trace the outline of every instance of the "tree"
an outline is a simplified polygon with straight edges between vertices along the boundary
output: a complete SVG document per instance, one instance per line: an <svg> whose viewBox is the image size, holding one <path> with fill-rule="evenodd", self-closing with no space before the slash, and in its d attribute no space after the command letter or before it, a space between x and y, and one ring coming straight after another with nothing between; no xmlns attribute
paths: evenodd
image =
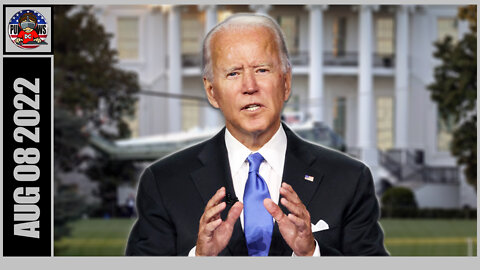
<svg viewBox="0 0 480 270"><path fill-rule="evenodd" d="M434 53L434 57L440 60L441 64L434 69L434 82L427 87L431 92L431 97L438 105L440 116L445 120L449 117L453 117L456 124L452 134L453 138L450 147L450 151L457 159L457 164L465 166L464 172L468 183L472 185L476 191L477 179L477 174L476 170L477 164L477 123L476 107L477 89L477 43L476 24L477 18L475 5L459 8L458 17L463 20L468 20L470 31L464 35L462 39L455 43L449 35L443 40L435 42L436 51Z"/></svg>
<svg viewBox="0 0 480 270"><path fill-rule="evenodd" d="M122 70L116 67L118 63L117 52L109 47L109 42L111 35L106 33L102 25L98 23L89 6L54 6L55 34L54 42L55 54L54 62L55 72L55 106L66 109L80 118L87 119L93 130L100 131L102 135L112 139L129 136L129 130L123 117L134 114L135 95L139 88L137 77L135 73ZM105 132L100 128L106 125L112 125L116 127L117 132L111 133ZM103 101L107 106L104 111L100 111L99 105Z"/></svg>
<svg viewBox="0 0 480 270"><path fill-rule="evenodd" d="M75 117L69 112L61 108L56 108L54 118L54 210L54 239L59 241L62 237L70 234L70 228L68 223L79 218L85 210L84 205L85 205L84 198L78 196L74 186L62 183L58 176L60 172L73 170L75 165L79 159L78 152L87 142L86 134L82 132L82 127L85 123L83 120ZM56 244L54 247L54 253L57 254L63 249Z"/></svg>
<svg viewBox="0 0 480 270"><path fill-rule="evenodd" d="M110 161L99 160L103 156L95 155L86 157L81 155L82 150L88 145L88 136L93 133L111 139L123 138L129 136L130 131L124 119L134 113L135 95L139 88L137 77L135 73L125 71L118 68L117 52L109 47L110 35L106 33L103 26L99 24L94 15L91 6L54 6L54 77L55 81L54 96L54 153L55 173L73 171L71 170L83 171L88 174L92 164L96 165L94 170L101 173L96 173L92 179L99 181L101 190L120 175L124 175L132 169L133 165L116 166L117 171L103 170L98 165L111 166ZM76 188L63 185L57 176L55 184L55 239L68 234L67 222L77 218L82 214L77 210L84 206L78 204L82 198L74 196ZM126 181L124 177L117 181ZM108 183L104 184L104 179L108 179Z"/></svg>

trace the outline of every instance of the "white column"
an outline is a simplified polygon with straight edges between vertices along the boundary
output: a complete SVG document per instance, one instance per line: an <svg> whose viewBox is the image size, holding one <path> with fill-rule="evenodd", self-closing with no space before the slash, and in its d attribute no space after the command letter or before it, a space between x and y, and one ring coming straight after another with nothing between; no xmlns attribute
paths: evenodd
<svg viewBox="0 0 480 270"><path fill-rule="evenodd" d="M210 128L214 128L222 124L222 118L221 114L219 110L213 107L207 102L204 107L203 114L205 127ZM205 11L205 36L217 23L217 7L214 5L205 5L198 8Z"/></svg>
<svg viewBox="0 0 480 270"><path fill-rule="evenodd" d="M373 87L372 65L373 61L372 48L373 32L372 11L373 7L371 6L362 5L359 10L359 76L358 107L358 145L361 150L361 159L372 169L372 173L375 173L375 168L378 164L378 156L376 142L375 110Z"/></svg>
<svg viewBox="0 0 480 270"><path fill-rule="evenodd" d="M167 71L166 62L167 49L168 43L167 44L166 18L167 14L163 12L161 5L153 5L148 7L150 11L145 18L145 39L142 38L142 42L145 49L145 54L150 59L154 59L154 61L145 61L145 71L143 75L147 77L146 81L143 85L145 89L157 92L161 92L167 89L166 84L168 81L165 72ZM139 113L139 135L142 136L165 133L168 129L167 104L169 99L147 95L139 95L141 102L138 107ZM147 34L155 32L155 36Z"/></svg>
<svg viewBox="0 0 480 270"><path fill-rule="evenodd" d="M327 6L317 5L310 5L308 7L310 15L309 16L310 20L309 25L309 35L310 45L309 52L310 56L309 71L309 103L308 101L309 109L309 119L316 122L323 122L323 115L324 102L323 98L324 86L323 61L323 10L325 10Z"/></svg>
<svg viewBox="0 0 480 270"><path fill-rule="evenodd" d="M256 12L254 13L268 15L268 11L272 8L271 7L270 5L250 5L249 8L254 11Z"/></svg>
<svg viewBox="0 0 480 270"><path fill-rule="evenodd" d="M409 57L408 48L409 41L408 28L409 30L408 6L399 6L396 11L396 31L395 62L395 148L399 148L403 149L407 148L408 128L408 88L409 84L408 67L408 61Z"/></svg>
<svg viewBox="0 0 480 270"><path fill-rule="evenodd" d="M168 92L174 94L182 94L182 80L181 57L181 43L180 20L181 18L179 6L172 6L169 11L168 16L168 49L169 53L168 60ZM176 132L181 131L182 111L180 99L174 98L168 98L168 114L169 132Z"/></svg>
<svg viewBox="0 0 480 270"><path fill-rule="evenodd" d="M205 25L205 36L217 23L217 7L214 5L208 5L200 7L205 11L206 24Z"/></svg>

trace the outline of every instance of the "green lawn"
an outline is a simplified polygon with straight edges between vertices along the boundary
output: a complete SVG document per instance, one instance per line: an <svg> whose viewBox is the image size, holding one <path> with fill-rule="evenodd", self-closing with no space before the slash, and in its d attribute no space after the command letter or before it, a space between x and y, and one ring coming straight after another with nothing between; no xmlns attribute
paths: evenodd
<svg viewBox="0 0 480 270"><path fill-rule="evenodd" d="M476 256L477 252L476 225L476 220L440 220L382 219L381 224L385 233L385 244L392 256L467 256L468 252L467 238L472 240L472 255ZM124 252L127 237L134 220L128 219L84 219L72 223L72 235L54 243L58 251L55 255L60 256L121 256Z"/></svg>
<svg viewBox="0 0 480 270"><path fill-rule="evenodd" d="M476 231L476 220L461 220L415 219L382 219L381 224L385 233L385 244L391 255L396 256L466 256L468 253L468 238L471 239L472 255L476 256L477 252Z"/></svg>

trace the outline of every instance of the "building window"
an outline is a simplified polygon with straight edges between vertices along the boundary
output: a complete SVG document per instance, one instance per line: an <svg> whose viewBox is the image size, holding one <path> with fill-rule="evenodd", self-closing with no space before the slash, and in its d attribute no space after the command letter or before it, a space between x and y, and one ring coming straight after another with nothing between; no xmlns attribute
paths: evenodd
<svg viewBox="0 0 480 270"><path fill-rule="evenodd" d="M139 53L139 48L138 44L139 38L139 19L135 17L119 17L117 20L117 31L118 35L117 40L117 48L120 59L138 59Z"/></svg>
<svg viewBox="0 0 480 270"><path fill-rule="evenodd" d="M295 54L298 52L299 36L298 37L299 31L299 21L297 16L289 15L282 15L277 17L277 21L280 26L285 34L286 44L288 50L291 54Z"/></svg>
<svg viewBox="0 0 480 270"><path fill-rule="evenodd" d="M333 124L334 132L338 134L340 136L345 140L346 128L346 98L344 97L337 97L335 100L334 106L333 117Z"/></svg>
<svg viewBox="0 0 480 270"><path fill-rule="evenodd" d="M394 134L393 125L393 97L378 97L376 102L377 108L377 148L383 151L393 148L393 132Z"/></svg>
<svg viewBox="0 0 480 270"><path fill-rule="evenodd" d="M437 112L437 147L438 151L449 151L452 139L452 135L454 126L454 119L452 115L447 116L447 120L442 118L439 112ZM451 37L453 42L456 42L458 33L457 30L457 21L453 18L437 18L437 36L438 40L442 40L449 36Z"/></svg>
<svg viewBox="0 0 480 270"><path fill-rule="evenodd" d="M218 23L222 22L223 21L232 15L233 15L233 12L229 10L220 10L216 13L218 14L217 17Z"/></svg>
<svg viewBox="0 0 480 270"><path fill-rule="evenodd" d="M440 40L444 40L446 36L450 36L454 42L456 42L458 33L457 30L457 23L455 19L453 18L438 18L437 21L437 38Z"/></svg>
<svg viewBox="0 0 480 270"><path fill-rule="evenodd" d="M333 26L333 56L343 56L345 55L346 47L346 29L347 25L346 18L344 17L337 17L334 19Z"/></svg>
<svg viewBox="0 0 480 270"><path fill-rule="evenodd" d="M183 131L187 131L191 129L199 126L200 108L200 103L198 100L194 100L182 99L181 103L182 111L182 129Z"/></svg>
<svg viewBox="0 0 480 270"><path fill-rule="evenodd" d="M193 55L198 55L200 51L201 47L201 43L204 31L204 27L197 16L195 15L192 16L184 15L181 21L181 30L182 50L182 54Z"/></svg>
<svg viewBox="0 0 480 270"><path fill-rule="evenodd" d="M389 56L393 55L394 51L394 22L392 18L378 18L376 21L376 51L379 56Z"/></svg>

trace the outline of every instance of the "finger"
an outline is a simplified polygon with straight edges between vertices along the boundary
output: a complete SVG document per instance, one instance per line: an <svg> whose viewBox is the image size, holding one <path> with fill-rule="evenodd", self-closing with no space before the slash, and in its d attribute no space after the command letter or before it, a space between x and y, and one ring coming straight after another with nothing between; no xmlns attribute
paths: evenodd
<svg viewBox="0 0 480 270"><path fill-rule="evenodd" d="M283 205L289 210L289 212L300 218L305 218L306 216L306 212L304 211L307 211L303 204L295 204L289 201L285 198L281 198L280 202Z"/></svg>
<svg viewBox="0 0 480 270"><path fill-rule="evenodd" d="M274 203L271 199L267 198L262 202L267 210L272 216L279 224L283 221L286 216L285 215L277 204Z"/></svg>
<svg viewBox="0 0 480 270"><path fill-rule="evenodd" d="M217 191L208 202L205 208L205 210L212 207L216 205L222 200L225 195L225 189L226 188L222 187L221 188L217 190Z"/></svg>
<svg viewBox="0 0 480 270"><path fill-rule="evenodd" d="M209 222L213 219L218 219L220 214L220 212L224 210L226 206L226 203L224 202L221 203L205 211L204 216L204 222Z"/></svg>
<svg viewBox="0 0 480 270"><path fill-rule="evenodd" d="M204 232L207 236L211 236L215 230L217 228L221 225L222 221L220 218L215 220L214 220L208 223L205 227Z"/></svg>
<svg viewBox="0 0 480 270"><path fill-rule="evenodd" d="M302 232L307 229L308 229L308 227L305 221L305 220L302 219L290 213L288 216L287 216L290 221L292 221L293 225L294 223L295 225L300 232Z"/></svg>
<svg viewBox="0 0 480 270"><path fill-rule="evenodd" d="M243 204L240 202L236 202L229 211L227 218L225 222L230 225L233 226L239 217L241 213L243 208Z"/></svg>
<svg viewBox="0 0 480 270"><path fill-rule="evenodd" d="M296 204L301 204L302 202L292 187L285 183L283 183L281 188L280 189L280 193L283 197L287 198L290 202L292 202Z"/></svg>

